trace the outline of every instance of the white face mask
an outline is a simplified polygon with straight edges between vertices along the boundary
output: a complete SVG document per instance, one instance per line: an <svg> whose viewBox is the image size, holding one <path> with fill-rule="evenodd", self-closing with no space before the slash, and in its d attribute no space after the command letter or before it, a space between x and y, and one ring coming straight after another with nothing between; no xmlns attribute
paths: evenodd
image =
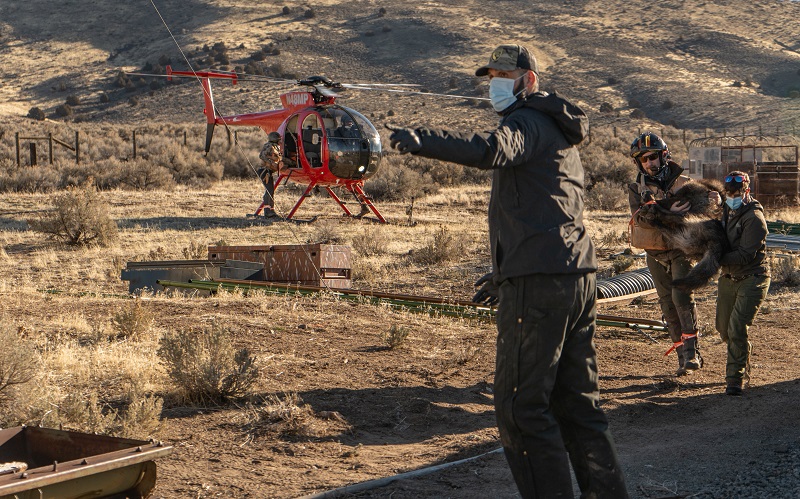
<svg viewBox="0 0 800 499"><path fill-rule="evenodd" d="M493 107L497 112L501 112L514 103L517 99L517 95L522 92L522 90L515 94L513 90L517 79L495 77L490 80L489 91L489 96Z"/></svg>

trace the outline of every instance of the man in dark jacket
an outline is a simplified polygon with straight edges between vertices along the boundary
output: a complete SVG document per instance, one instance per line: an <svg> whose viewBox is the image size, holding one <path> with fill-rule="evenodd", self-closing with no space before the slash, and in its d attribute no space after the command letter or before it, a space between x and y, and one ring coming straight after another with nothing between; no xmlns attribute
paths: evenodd
<svg viewBox="0 0 800 499"><path fill-rule="evenodd" d="M752 345L748 339L748 328L752 325L757 312L767 293L770 283L770 269L766 259L766 238L768 231L763 208L750 194L750 180L746 173L734 170L725 177L726 204L723 208L723 221L731 248L721 259L721 276L718 286L716 328L727 345L726 395L741 396L744 378L749 377L749 368Z"/></svg>
<svg viewBox="0 0 800 499"><path fill-rule="evenodd" d="M631 145L630 154L638 171L636 180L628 186L629 203L632 215L631 226L631 246L646 250L646 262L654 281L660 305L673 345L666 353L675 351L678 359L677 376L687 374L703 367L698 340L698 325L696 307L692 293L673 286L672 281L686 276L693 266L680 249L669 247L659 229L650 225L639 217L639 210L644 204L656 200L668 199L690 180L679 165L672 161L667 145L661 137L651 132L645 132L636 137ZM670 209L677 213L685 213L690 206L675 202ZM719 204L721 199L717 196L712 201Z"/></svg>
<svg viewBox="0 0 800 499"><path fill-rule="evenodd" d="M488 217L493 274L478 294L489 302L499 298L497 317L498 338L494 392L497 421L505 453L521 495L526 498L573 497L569 465L570 459L582 494L588 497L624 498L628 496L605 414L599 407L598 373L593 339L596 319L595 250L583 224L584 172L576 146L587 135L588 121L581 109L561 97L540 92L537 62L527 47L504 44L493 51L488 64L476 70L476 75L490 77L490 97L494 108L500 115L500 124L492 134L392 127L391 145L403 153L411 153L494 171Z"/></svg>

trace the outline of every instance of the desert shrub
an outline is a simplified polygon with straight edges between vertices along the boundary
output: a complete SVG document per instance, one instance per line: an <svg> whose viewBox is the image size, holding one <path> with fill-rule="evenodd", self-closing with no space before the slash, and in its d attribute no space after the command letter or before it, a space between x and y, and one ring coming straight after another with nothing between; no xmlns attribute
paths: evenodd
<svg viewBox="0 0 800 499"><path fill-rule="evenodd" d="M635 262L634 258L628 255L619 255L614 258L612 263L612 267L615 274L619 274L625 271L631 267Z"/></svg>
<svg viewBox="0 0 800 499"><path fill-rule="evenodd" d="M155 317L153 313L140 299L137 299L127 307L120 309L112 318L112 324L119 337L131 339L143 338L150 329L154 321Z"/></svg>
<svg viewBox="0 0 800 499"><path fill-rule="evenodd" d="M338 244L343 242L344 240L338 228L338 223L332 220L322 220L315 224L314 228L308 240L309 243L316 244Z"/></svg>
<svg viewBox="0 0 800 499"><path fill-rule="evenodd" d="M37 219L28 222L33 230L44 233L55 239L71 245L94 245L107 246L116 240L118 232L117 224L108 216L108 206L102 199L94 186L87 184L81 187L69 189L64 193L56 197L54 201L55 209L42 215Z"/></svg>
<svg viewBox="0 0 800 499"><path fill-rule="evenodd" d="M380 17L384 16L387 12L386 8L382 7L381 6L378 10L378 16ZM798 74L800 74L800 70L799 69Z"/></svg>
<svg viewBox="0 0 800 499"><path fill-rule="evenodd" d="M37 107L34 107L29 110L27 117L34 119L38 121L44 121L46 118L44 111Z"/></svg>
<svg viewBox="0 0 800 499"><path fill-rule="evenodd" d="M586 208L592 210L601 210L614 211L623 210L628 207L628 196L626 188L621 185L608 182L602 181L593 185L586 195Z"/></svg>
<svg viewBox="0 0 800 499"><path fill-rule="evenodd" d="M620 82L619 81L616 77L611 76L613 77L608 77L607 82L610 85L614 85Z"/></svg>
<svg viewBox="0 0 800 499"><path fill-rule="evenodd" d="M190 241L189 246L182 249L182 253L185 259L190 260L194 260L203 259L207 257L208 253L208 246L198 241Z"/></svg>
<svg viewBox="0 0 800 499"><path fill-rule="evenodd" d="M117 179L121 185L126 186L132 189L142 190L167 189L174 187L175 181L171 172L166 167L147 161L138 159L123 164L119 164Z"/></svg>
<svg viewBox="0 0 800 499"><path fill-rule="evenodd" d="M401 347L405 342L408 336L408 330L404 327L396 325L392 325L389 330L382 333L382 339L389 349L395 349Z"/></svg>
<svg viewBox="0 0 800 499"><path fill-rule="evenodd" d="M63 104L56 107L55 110L56 115L60 117L68 117L72 115L73 113L72 107L68 104Z"/></svg>
<svg viewBox="0 0 800 499"><path fill-rule="evenodd" d="M110 101L110 97L105 92L100 94L99 101L101 103L107 103Z"/></svg>
<svg viewBox="0 0 800 499"><path fill-rule="evenodd" d="M789 255L774 255L769 258L769 263L771 271L772 282L782 284L793 287L800 285L800 257Z"/></svg>
<svg viewBox="0 0 800 499"><path fill-rule="evenodd" d="M60 174L52 168L47 166L35 166L12 171L0 171L0 191L29 192L49 192L59 187L61 178Z"/></svg>
<svg viewBox="0 0 800 499"><path fill-rule="evenodd" d="M412 259L417 263L431 265L456 259L464 253L466 246L462 237L458 235L453 235L446 227L441 226L434 234L430 241L423 247L411 253Z"/></svg>
<svg viewBox="0 0 800 499"><path fill-rule="evenodd" d="M630 114L631 118L638 119L643 119L647 116L643 110L637 108L633 110Z"/></svg>
<svg viewBox="0 0 800 499"><path fill-rule="evenodd" d="M390 241L385 232L378 229L368 228L354 236L351 241L351 245L356 252L363 256L369 256L378 255L386 253L386 249Z"/></svg>
<svg viewBox="0 0 800 499"><path fill-rule="evenodd" d="M287 15L291 13L291 11L290 7L286 6L285 5L282 9L282 13L283 15Z"/></svg>
<svg viewBox="0 0 800 499"><path fill-rule="evenodd" d="M301 397L294 392L284 393L282 397L277 395L270 395L263 399L263 403L257 405L247 404L247 419L243 429L247 434L255 436L289 436L296 437L311 436L314 432L314 425L317 419L311 406L305 405Z"/></svg>
<svg viewBox="0 0 800 499"><path fill-rule="evenodd" d="M0 328L0 368L0 407L4 406L5 402L14 397L15 388L31 381L37 374L40 360L33 344L23 338L16 332L11 330L8 325L2 324Z"/></svg>
<svg viewBox="0 0 800 499"><path fill-rule="evenodd" d="M309 8L304 13L304 17L310 19L317 17L314 10Z"/></svg>
<svg viewBox="0 0 800 499"><path fill-rule="evenodd" d="M674 103L670 99L666 99L666 100L662 102L661 107L664 110L668 110L673 108L674 107Z"/></svg>
<svg viewBox="0 0 800 499"><path fill-rule="evenodd" d="M69 95L66 99L66 104L70 106L76 106L81 104L81 98L76 95Z"/></svg>
<svg viewBox="0 0 800 499"><path fill-rule="evenodd" d="M94 391L88 394L80 393L72 393L66 396L57 407L56 413L52 419L58 422L59 426L85 432L89 432L129 438L134 437L145 438L153 434L160 425L160 416L163 406L163 401L160 397L143 395L136 390L129 395L126 407L122 412L99 400L98 394Z"/></svg>
<svg viewBox="0 0 800 499"><path fill-rule="evenodd" d="M634 98L630 98L628 102L629 107L636 108L637 108L641 107L642 103L638 99Z"/></svg>
<svg viewBox="0 0 800 499"><path fill-rule="evenodd" d="M602 113L613 113L614 109L613 105L607 102L603 102L600 106L599 111Z"/></svg>
<svg viewBox="0 0 800 499"><path fill-rule="evenodd" d="M255 358L246 347L236 351L230 340L230 331L215 323L211 327L198 332L183 330L163 337L157 354L165 366L169 376L181 391L184 398L189 401L201 404L215 404L246 394L258 378L258 369Z"/></svg>

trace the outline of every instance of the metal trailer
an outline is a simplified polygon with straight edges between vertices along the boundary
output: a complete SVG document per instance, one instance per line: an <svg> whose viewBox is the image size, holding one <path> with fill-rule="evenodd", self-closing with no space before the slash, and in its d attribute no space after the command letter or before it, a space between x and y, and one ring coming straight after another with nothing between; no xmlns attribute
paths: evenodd
<svg viewBox="0 0 800 499"><path fill-rule="evenodd" d="M0 473L0 499L50 499L123 498L136 499L149 497L156 483L156 466L153 460L170 454L173 448L160 442L137 440L46 428L21 426L0 431L0 463L14 462L17 467L6 465Z"/></svg>

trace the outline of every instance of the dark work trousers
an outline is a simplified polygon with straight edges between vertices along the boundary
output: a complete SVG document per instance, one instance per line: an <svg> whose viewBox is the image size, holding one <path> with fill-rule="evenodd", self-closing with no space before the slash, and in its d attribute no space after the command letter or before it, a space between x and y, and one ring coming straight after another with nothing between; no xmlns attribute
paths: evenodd
<svg viewBox="0 0 800 499"><path fill-rule="evenodd" d="M754 275L735 281L727 277L719 278L716 318L716 328L722 339L727 345L726 381L741 381L746 373L751 347L748 337L748 329L752 324L759 308L766 296L770 285L770 277L766 275Z"/></svg>
<svg viewBox="0 0 800 499"><path fill-rule="evenodd" d="M262 200L265 206L270 208L274 208L274 197L275 187L274 183L273 172L267 168L258 168L258 174L265 188Z"/></svg>
<svg viewBox="0 0 800 499"><path fill-rule="evenodd" d="M569 464L570 460L583 497L620 499L628 496L606 417L600 408L596 354L593 340L596 316L596 300L595 273L550 275L536 274L506 280L500 285L497 318L498 334L495 385L495 405L499 431L506 457L522 498L573 498L573 493Z"/></svg>
<svg viewBox="0 0 800 499"><path fill-rule="evenodd" d="M667 323L670 337L673 342L681 341L681 333L689 333L698 328L696 324L682 326L678 310L693 310L695 306L692 293L673 287L671 283L675 279L684 277L692 270L692 265L685 256L681 255L667 262L662 262L648 255L646 261L649 270L653 278L663 316Z"/></svg>

